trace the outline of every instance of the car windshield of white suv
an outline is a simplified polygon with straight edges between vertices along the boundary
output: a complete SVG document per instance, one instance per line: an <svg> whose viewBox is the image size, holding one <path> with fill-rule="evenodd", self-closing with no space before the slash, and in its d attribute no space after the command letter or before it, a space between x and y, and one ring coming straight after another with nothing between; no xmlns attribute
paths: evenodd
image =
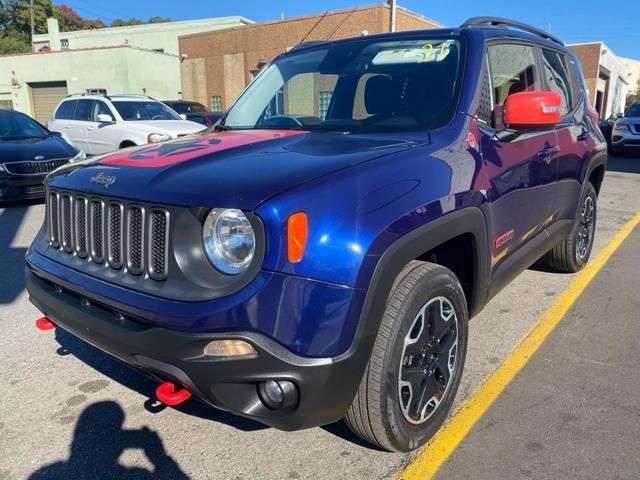
<svg viewBox="0 0 640 480"><path fill-rule="evenodd" d="M41 139L49 137L51 134L36 122L25 115L9 111L0 111L0 141L24 140L29 139Z"/></svg>
<svg viewBox="0 0 640 480"><path fill-rule="evenodd" d="M166 120L182 120L182 118L169 108L160 102L148 101L113 101L112 103L124 121L130 121Z"/></svg>
<svg viewBox="0 0 640 480"><path fill-rule="evenodd" d="M457 106L462 78L461 40L450 38L426 38L391 39L364 39L302 49L297 53L291 53L275 61L262 72L231 108L217 129L291 129L350 132L420 131L446 125L452 118Z"/></svg>

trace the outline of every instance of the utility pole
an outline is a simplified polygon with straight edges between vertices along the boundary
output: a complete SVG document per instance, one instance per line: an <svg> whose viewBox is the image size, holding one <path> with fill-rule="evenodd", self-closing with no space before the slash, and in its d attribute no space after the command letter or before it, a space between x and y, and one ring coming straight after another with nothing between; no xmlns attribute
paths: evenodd
<svg viewBox="0 0 640 480"><path fill-rule="evenodd" d="M389 31L394 33L395 29L396 17L396 0L390 0L388 1L390 8L390 20Z"/></svg>
<svg viewBox="0 0 640 480"><path fill-rule="evenodd" d="M31 33L31 37L32 51L33 49L33 38L35 34L34 15L34 5L33 0L30 0L30 21Z"/></svg>

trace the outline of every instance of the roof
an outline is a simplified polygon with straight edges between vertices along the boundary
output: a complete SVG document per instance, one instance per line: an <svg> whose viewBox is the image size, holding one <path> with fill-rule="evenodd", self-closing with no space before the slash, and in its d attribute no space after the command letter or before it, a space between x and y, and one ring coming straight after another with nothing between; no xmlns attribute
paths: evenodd
<svg viewBox="0 0 640 480"><path fill-rule="evenodd" d="M197 19L169 22L155 23L151 23L136 25L131 25L116 27L107 27L95 29L70 31L66 32L59 32L67 37L74 37L86 35L91 35L98 31L102 33L108 33L124 31L133 29L146 30L165 28L169 26L176 27L185 26L197 23L204 23L208 22L221 24L233 22L235 23L239 22L247 24L252 24L256 22L243 16L227 16L225 17L218 17L201 19ZM35 43L46 41L49 39L49 33L35 34L32 41Z"/></svg>
<svg viewBox="0 0 640 480"><path fill-rule="evenodd" d="M105 46L74 49L60 50L49 50L33 52L29 52L5 54L0 54L0 58L20 56L36 56L54 54L68 54L76 52L80 52L104 50L126 48L145 52L153 54L169 56L177 58L177 55L157 51L129 45L113 45L111 46Z"/></svg>

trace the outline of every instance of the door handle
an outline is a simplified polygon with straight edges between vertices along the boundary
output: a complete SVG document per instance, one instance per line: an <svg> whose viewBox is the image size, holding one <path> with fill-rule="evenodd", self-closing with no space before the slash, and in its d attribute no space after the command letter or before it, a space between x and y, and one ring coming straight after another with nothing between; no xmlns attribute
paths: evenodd
<svg viewBox="0 0 640 480"><path fill-rule="evenodd" d="M544 158L549 157L552 155L560 152L560 147L558 146L547 146L540 151L536 153L536 156Z"/></svg>
<svg viewBox="0 0 640 480"><path fill-rule="evenodd" d="M65 124L64 129L69 129L72 127L68 125L66 125Z"/></svg>
<svg viewBox="0 0 640 480"><path fill-rule="evenodd" d="M581 141L586 141L589 139L590 135L588 131L584 130L583 131L583 132L577 136L577 140L583 142Z"/></svg>

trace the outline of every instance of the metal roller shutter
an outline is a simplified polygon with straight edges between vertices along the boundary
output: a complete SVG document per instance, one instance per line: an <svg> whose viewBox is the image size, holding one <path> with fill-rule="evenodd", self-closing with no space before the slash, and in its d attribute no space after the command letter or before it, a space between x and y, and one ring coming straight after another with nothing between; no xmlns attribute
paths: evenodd
<svg viewBox="0 0 640 480"><path fill-rule="evenodd" d="M52 112L60 101L62 99L68 95L67 85L65 81L59 82L46 82L30 83L33 104L34 118L44 126L51 116Z"/></svg>

